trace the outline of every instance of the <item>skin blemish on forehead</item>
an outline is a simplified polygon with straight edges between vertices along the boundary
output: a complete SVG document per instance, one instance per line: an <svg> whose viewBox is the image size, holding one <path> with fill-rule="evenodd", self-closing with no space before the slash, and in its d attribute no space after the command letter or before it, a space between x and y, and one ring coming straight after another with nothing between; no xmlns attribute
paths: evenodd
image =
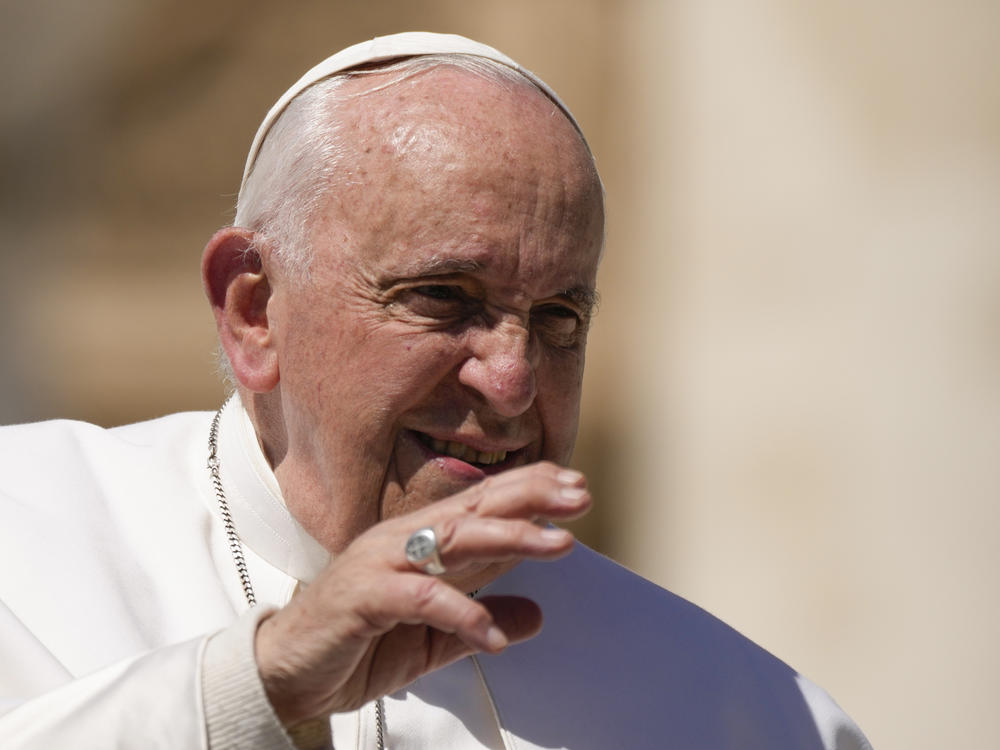
<svg viewBox="0 0 1000 750"><path fill-rule="evenodd" d="M388 136L385 146L386 152L404 156L410 152L430 154L443 153L448 147L448 139L441 129L430 125L421 126L412 123L396 126Z"/></svg>

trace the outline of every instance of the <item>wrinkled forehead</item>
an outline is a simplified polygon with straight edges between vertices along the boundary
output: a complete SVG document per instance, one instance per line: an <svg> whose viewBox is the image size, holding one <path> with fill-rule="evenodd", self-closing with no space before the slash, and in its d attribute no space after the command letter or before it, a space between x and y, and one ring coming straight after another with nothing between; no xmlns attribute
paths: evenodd
<svg viewBox="0 0 1000 750"><path fill-rule="evenodd" d="M603 215L603 193L593 160L580 134L547 97L527 83L510 84L445 64L421 70L400 82L394 73L378 72L364 79L345 83L335 119L349 136L341 145L336 181L349 189L329 191L325 206L351 226L383 226L394 221L411 221L414 215L441 214L460 205L470 227L506 212L513 225L517 225L514 215L519 210L539 227L551 223L554 213L588 229Z"/></svg>

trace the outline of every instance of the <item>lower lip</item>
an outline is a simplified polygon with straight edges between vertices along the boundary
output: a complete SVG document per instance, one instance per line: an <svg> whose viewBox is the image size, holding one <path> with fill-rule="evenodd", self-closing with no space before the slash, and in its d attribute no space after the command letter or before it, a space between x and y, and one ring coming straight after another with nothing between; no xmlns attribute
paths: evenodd
<svg viewBox="0 0 1000 750"><path fill-rule="evenodd" d="M499 473L509 468L513 454L509 454L504 461L489 466L484 469L459 459L434 452L427 446L419 436L411 432L410 436L423 453L427 459L432 461L448 473L460 479L478 481L484 479L487 475Z"/></svg>

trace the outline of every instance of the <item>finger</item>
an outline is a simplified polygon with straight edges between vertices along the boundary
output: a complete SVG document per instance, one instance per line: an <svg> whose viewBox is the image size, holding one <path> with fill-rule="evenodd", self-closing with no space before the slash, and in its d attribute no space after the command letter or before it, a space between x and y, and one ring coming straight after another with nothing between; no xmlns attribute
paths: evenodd
<svg viewBox="0 0 1000 750"><path fill-rule="evenodd" d="M578 470L563 466L551 461L543 460L503 471L499 473L490 475L480 483L500 486L509 482L513 482L535 474L554 476L560 474L564 474L564 478L568 481L577 482L582 486L586 484L585 476Z"/></svg>
<svg viewBox="0 0 1000 750"><path fill-rule="evenodd" d="M493 516L503 518L547 518L567 520L578 517L588 510L592 502L584 477L581 473L549 463L541 463L493 476L455 496L450 503L439 503L429 507L430 514L445 517L454 511L455 504L467 512L482 516Z"/></svg>
<svg viewBox="0 0 1000 750"><path fill-rule="evenodd" d="M498 562L527 558L543 560L554 560L566 554L572 549L574 537L568 530L551 527L541 527L527 520L487 518L467 516L449 518L441 523L436 531L439 553L446 568L453 574L469 563Z"/></svg>
<svg viewBox="0 0 1000 750"><path fill-rule="evenodd" d="M508 470L488 477L479 484L478 486L499 488L509 484L521 482L532 478L543 477L552 478L567 486L586 487L586 476L578 470L566 467L550 461L540 461L535 463Z"/></svg>
<svg viewBox="0 0 1000 750"><path fill-rule="evenodd" d="M538 634L542 628L543 616L540 607L532 600L517 596L484 596L477 601L489 610L497 626L501 628L511 643L517 643L528 639Z"/></svg>
<svg viewBox="0 0 1000 750"><path fill-rule="evenodd" d="M538 605L530 599L514 596L487 596L478 601L490 612L496 624L507 636L509 643L521 642L537 635L542 626L542 614ZM470 653L468 645L452 634L438 632L432 638L432 645L430 659L433 665L431 669L442 667Z"/></svg>
<svg viewBox="0 0 1000 750"><path fill-rule="evenodd" d="M408 684L421 675L448 665L462 658L483 650L472 647L455 634L433 629L421 634L402 626L386 635L375 658L386 663L378 665L380 671L393 674L394 684ZM538 634L542 627L542 611L535 602L520 596L485 596L478 602L489 611L495 623L506 635L509 643L518 643ZM427 651L419 665L401 666L402 654L413 655L415 642L427 646Z"/></svg>
<svg viewBox="0 0 1000 750"><path fill-rule="evenodd" d="M528 639L540 632L542 625L542 613L537 604L529 599L513 596L485 596L479 601L491 614L496 624L507 636L509 643L517 643ZM445 666L476 651L455 635L438 631L431 631L428 661L428 671Z"/></svg>
<svg viewBox="0 0 1000 750"><path fill-rule="evenodd" d="M418 573L406 573L389 578L376 596L371 598L368 612L362 615L370 622L376 623L376 629L385 631L397 623L424 625L455 636L473 650L495 653L503 650L509 643L507 636L495 622L489 609L440 579Z"/></svg>

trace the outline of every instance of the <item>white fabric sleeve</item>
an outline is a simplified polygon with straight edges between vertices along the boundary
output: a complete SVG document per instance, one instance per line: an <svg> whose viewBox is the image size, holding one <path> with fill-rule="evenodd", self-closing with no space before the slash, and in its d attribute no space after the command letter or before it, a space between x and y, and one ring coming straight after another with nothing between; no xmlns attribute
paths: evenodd
<svg viewBox="0 0 1000 750"><path fill-rule="evenodd" d="M87 750L158 748L174 750L206 749L205 726L198 675L202 652L206 639L201 638L157 649L132 659L117 663L21 702L4 700L6 711L0 717L0 747L21 750L52 750L57 747Z"/></svg>
<svg viewBox="0 0 1000 750"><path fill-rule="evenodd" d="M210 637L205 650L202 672L202 688L209 750L238 750L246 748L257 750L294 750L295 746L282 726L267 698L259 676L254 655L254 639L258 625L269 609L257 607L243 614L234 624Z"/></svg>
<svg viewBox="0 0 1000 750"><path fill-rule="evenodd" d="M266 698L253 657L253 638L259 621L268 611L261 609L248 612L230 626L213 635L159 648L66 683L23 701L0 695L0 748L15 750L52 750L58 747L78 750L147 750L151 749L174 750L291 750L295 748ZM18 670L18 664L0 663L0 674L9 667Z"/></svg>

